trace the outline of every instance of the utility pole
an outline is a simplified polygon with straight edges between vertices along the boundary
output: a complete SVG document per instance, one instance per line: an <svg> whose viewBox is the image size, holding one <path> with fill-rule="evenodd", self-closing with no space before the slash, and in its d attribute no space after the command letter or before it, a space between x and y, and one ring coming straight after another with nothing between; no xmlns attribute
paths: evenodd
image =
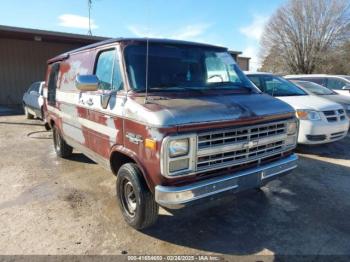
<svg viewBox="0 0 350 262"><path fill-rule="evenodd" d="M91 26L91 12L92 4L92 0L88 0L88 20L89 24L88 35L92 36L90 35L92 35Z"/></svg>

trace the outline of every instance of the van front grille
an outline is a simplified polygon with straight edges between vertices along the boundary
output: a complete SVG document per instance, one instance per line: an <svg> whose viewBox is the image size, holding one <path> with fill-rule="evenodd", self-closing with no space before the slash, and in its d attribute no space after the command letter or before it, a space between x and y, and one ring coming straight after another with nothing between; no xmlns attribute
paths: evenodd
<svg viewBox="0 0 350 262"><path fill-rule="evenodd" d="M233 166L256 161L259 162L260 160L269 156L278 154L291 149L290 146L286 147L285 145L285 141L287 137L287 121L270 123L222 130L220 130L198 134L197 157L197 171L202 171L218 169L224 167Z"/></svg>
<svg viewBox="0 0 350 262"><path fill-rule="evenodd" d="M233 144L239 142L245 142L257 139L257 140L262 138L276 136L274 135L284 134L286 131L286 123L280 122L278 123L261 125L257 126L241 128L234 129L230 129L225 131L219 131L202 134L198 135L198 149L200 149L225 145Z"/></svg>

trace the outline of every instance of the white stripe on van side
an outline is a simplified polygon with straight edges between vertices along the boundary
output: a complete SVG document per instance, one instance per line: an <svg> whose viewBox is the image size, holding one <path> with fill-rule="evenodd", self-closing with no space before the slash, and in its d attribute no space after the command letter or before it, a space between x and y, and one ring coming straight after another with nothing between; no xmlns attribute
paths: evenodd
<svg viewBox="0 0 350 262"><path fill-rule="evenodd" d="M48 110L58 115L64 120L76 120L83 126L102 134L109 136L110 140L114 141L115 142L117 134L118 134L118 130L115 129L105 125L100 124L96 122L83 118L80 117L74 118L70 115L57 109L57 108L50 106L48 106Z"/></svg>
<svg viewBox="0 0 350 262"><path fill-rule="evenodd" d="M56 100L60 102L63 102L75 105L78 105L79 99L79 93L73 92L65 92L58 90L56 92Z"/></svg>

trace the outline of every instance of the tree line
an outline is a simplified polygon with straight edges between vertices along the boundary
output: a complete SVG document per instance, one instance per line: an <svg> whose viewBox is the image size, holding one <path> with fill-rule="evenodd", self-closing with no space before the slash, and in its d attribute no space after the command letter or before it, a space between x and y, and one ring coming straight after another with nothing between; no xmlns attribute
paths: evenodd
<svg viewBox="0 0 350 262"><path fill-rule="evenodd" d="M350 75L350 0L290 0L275 11L265 26L261 39L260 46L260 57L262 64L259 70L281 74L305 74L318 73L341 74Z"/></svg>

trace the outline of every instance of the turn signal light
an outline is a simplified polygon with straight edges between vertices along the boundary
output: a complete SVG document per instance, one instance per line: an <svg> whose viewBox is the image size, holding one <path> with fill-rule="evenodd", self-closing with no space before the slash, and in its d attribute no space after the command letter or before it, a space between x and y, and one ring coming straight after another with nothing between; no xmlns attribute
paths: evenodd
<svg viewBox="0 0 350 262"><path fill-rule="evenodd" d="M303 119L307 118L308 114L306 111L297 111L296 113L298 117L298 118Z"/></svg>
<svg viewBox="0 0 350 262"><path fill-rule="evenodd" d="M145 147L151 149L151 150L155 150L156 148L156 144L157 144L155 140L151 139L145 139Z"/></svg>

